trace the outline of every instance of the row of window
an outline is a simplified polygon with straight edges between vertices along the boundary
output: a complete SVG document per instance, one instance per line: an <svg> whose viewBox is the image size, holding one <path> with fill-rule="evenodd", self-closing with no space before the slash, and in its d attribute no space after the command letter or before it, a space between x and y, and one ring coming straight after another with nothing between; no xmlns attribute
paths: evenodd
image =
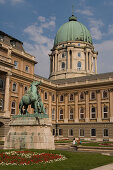
<svg viewBox="0 0 113 170"><path fill-rule="evenodd" d="M96 130L97 129L93 128L91 129L90 130L90 136L92 137L96 137ZM85 130L81 128L80 130L79 128L79 137L85 137ZM109 136L109 132L107 128L106 128L104 129L103 130L103 137L108 137ZM68 135L69 137L73 137L74 136L74 132L73 129L68 129ZM58 136L63 136L63 129L58 129ZM52 132L54 137L56 134L55 129L54 128Z"/></svg>
<svg viewBox="0 0 113 170"><path fill-rule="evenodd" d="M104 99L108 98L108 90L103 90L102 93L102 98ZM92 92L90 92L90 100L95 100L96 98L96 92L94 91ZM85 92L81 92L79 95L79 100L85 100ZM69 95L69 101L74 101L74 94L72 93L70 94ZM60 95L60 102L63 102L64 100L64 95Z"/></svg>
<svg viewBox="0 0 113 170"><path fill-rule="evenodd" d="M105 119L109 118L109 114L108 107L107 105L104 105L102 109L102 118ZM97 118L96 107L94 106L93 105L90 109L90 119L96 119ZM85 119L85 108L84 107L80 107L79 110L79 119ZM69 120L73 120L74 118L74 109L72 108L70 108L69 113ZM61 108L59 112L59 120L63 120L64 118L64 110Z"/></svg>
<svg viewBox="0 0 113 170"><path fill-rule="evenodd" d="M63 45L62 43L62 47L65 47L64 43ZM80 46L80 43L78 43L78 46ZM67 44L71 44L73 43L69 43ZM67 45L66 44L66 46L67 46Z"/></svg>
<svg viewBox="0 0 113 170"><path fill-rule="evenodd" d="M66 53L62 53L62 57L63 59L66 55ZM79 51L78 53L78 57L81 57L81 53Z"/></svg>
<svg viewBox="0 0 113 170"><path fill-rule="evenodd" d="M77 66L77 70L81 70L82 65L80 61L78 61ZM65 62L62 62L61 65L61 69L63 69L63 71L66 67L66 66Z"/></svg>
<svg viewBox="0 0 113 170"><path fill-rule="evenodd" d="M30 68L27 64L25 67L25 72L29 73L30 72ZM14 61L14 68L17 69L18 69L18 61Z"/></svg>

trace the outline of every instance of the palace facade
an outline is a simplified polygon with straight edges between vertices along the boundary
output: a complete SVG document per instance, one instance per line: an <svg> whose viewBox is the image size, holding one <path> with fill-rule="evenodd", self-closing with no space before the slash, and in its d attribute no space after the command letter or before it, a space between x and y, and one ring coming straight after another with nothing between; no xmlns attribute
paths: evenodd
<svg viewBox="0 0 113 170"><path fill-rule="evenodd" d="M45 107L46 112L49 116L49 118L53 125L52 134L57 138L68 138L79 137L88 140L96 140L100 141L105 140L113 141L113 73L109 73L97 74L97 60L98 52L95 52L90 33L84 25L77 21L77 19L73 14L67 23L63 24L58 31L55 38L53 47L49 55L50 59L50 74L49 79L47 79L38 75L34 74L34 67L36 63L35 57L25 52L23 47L23 43L15 38L1 31L0 32L0 141L4 141L7 133L9 129L9 123L13 115L19 114L19 102L21 98L27 91L32 81L40 81L43 83L40 87L40 95ZM29 106L29 113L33 114L33 110Z"/></svg>

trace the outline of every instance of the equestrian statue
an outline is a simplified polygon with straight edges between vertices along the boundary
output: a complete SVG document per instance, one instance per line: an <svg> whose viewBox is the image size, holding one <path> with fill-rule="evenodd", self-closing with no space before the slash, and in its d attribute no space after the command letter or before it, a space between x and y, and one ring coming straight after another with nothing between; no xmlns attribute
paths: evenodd
<svg viewBox="0 0 113 170"><path fill-rule="evenodd" d="M34 115L35 113L37 114L41 113L45 113L45 110L40 96L39 91L39 86L41 83L42 82L34 81L33 81L30 86L30 87L27 92L22 98L19 104L19 110L20 114L27 114L28 112L27 110L29 105L31 105L31 108L35 109L34 110ZM24 111L23 109L24 106Z"/></svg>

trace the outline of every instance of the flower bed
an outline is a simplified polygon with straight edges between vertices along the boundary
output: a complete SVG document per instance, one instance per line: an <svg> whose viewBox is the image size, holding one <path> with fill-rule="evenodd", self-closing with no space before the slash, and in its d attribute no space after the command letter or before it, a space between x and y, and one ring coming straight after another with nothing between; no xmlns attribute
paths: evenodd
<svg viewBox="0 0 113 170"><path fill-rule="evenodd" d="M7 151L9 152L4 152L0 153L0 165L30 165L42 163L48 163L56 161L61 161L66 159L66 157L60 154L46 153L40 153L29 151Z"/></svg>

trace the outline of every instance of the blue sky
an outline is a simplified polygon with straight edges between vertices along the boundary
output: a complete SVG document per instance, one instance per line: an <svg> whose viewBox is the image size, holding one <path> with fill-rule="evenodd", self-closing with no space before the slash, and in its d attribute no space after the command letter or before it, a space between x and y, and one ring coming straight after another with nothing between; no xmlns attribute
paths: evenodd
<svg viewBox="0 0 113 170"><path fill-rule="evenodd" d="M98 73L105 72L113 72L113 0L0 0L0 29L10 35L22 41L23 41L25 50L31 54L35 55L38 63L35 67L35 73L45 77L49 77L49 58L48 54L53 46L54 38L56 33L62 24L68 21L69 16L71 16L72 12L72 5L74 5L74 13L77 17L79 21L85 25L89 30L92 36L95 50L99 52L98 57Z"/></svg>

